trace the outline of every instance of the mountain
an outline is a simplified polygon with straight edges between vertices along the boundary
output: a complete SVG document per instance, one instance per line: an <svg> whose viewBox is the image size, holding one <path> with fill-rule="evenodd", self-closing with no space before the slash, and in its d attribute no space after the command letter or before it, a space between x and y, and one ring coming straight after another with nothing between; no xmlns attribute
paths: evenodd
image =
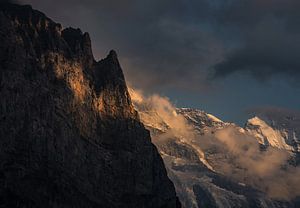
<svg viewBox="0 0 300 208"><path fill-rule="evenodd" d="M262 145L269 145L274 147L291 151L294 150L293 146L290 144L288 144L288 133L283 130L282 131L277 129L272 128L268 123L258 117L256 117L249 119L248 122L247 121L246 126L247 131L253 134L258 140Z"/></svg>
<svg viewBox="0 0 300 208"><path fill-rule="evenodd" d="M115 52L111 51L107 57L99 61L95 61L92 53L90 37L79 29L68 28L64 29L40 12L33 9L29 6L20 6L1 2L0 13L0 156L0 207L57 207L104 207L108 208L121 207L157 208L180 207L173 184L169 179L162 160L156 148L151 142L149 131L145 129L132 105L123 74Z"/></svg>
<svg viewBox="0 0 300 208"><path fill-rule="evenodd" d="M200 110L187 108L176 108L167 98L156 95L147 97L137 90L129 89L135 107L138 111L142 121L151 133L153 141L158 148L166 166L169 176L175 185L177 193L183 206L187 208L215 207L220 208L242 207L277 208L289 208L299 207L300 186L298 178L300 174L300 169L291 162L297 155L294 149L286 143L280 131L266 124L266 122L256 117L248 121L244 128L233 123L225 122L212 115ZM274 143L261 143L261 138Z"/></svg>
<svg viewBox="0 0 300 208"><path fill-rule="evenodd" d="M257 115L253 118L248 120L245 127L248 131L253 133L258 139L261 144L266 145L270 145L277 148L284 149L295 152L300 152L300 113L296 111L292 111L284 109L274 108L270 108L268 109L264 109L258 110Z"/></svg>

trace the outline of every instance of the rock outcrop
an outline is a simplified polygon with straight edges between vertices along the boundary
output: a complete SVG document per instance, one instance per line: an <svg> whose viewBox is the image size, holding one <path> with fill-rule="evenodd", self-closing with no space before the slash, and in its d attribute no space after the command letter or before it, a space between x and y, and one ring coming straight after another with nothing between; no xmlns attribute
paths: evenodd
<svg viewBox="0 0 300 208"><path fill-rule="evenodd" d="M63 29L61 25L54 22L39 11L34 10L29 6L22 6L11 4L1 4L0 13L0 148L0 207L70 207L74 208L85 207L121 207L157 208L180 207L172 182L168 178L163 162L151 140L149 133L140 122L137 113L133 108L122 71L115 52L111 51L105 59L96 62L93 57L90 38L88 34L72 28Z"/></svg>

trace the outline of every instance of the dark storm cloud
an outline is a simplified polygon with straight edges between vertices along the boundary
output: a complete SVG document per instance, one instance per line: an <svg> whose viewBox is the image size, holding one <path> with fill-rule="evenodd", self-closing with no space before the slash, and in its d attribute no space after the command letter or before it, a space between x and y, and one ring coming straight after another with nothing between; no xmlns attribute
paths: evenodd
<svg viewBox="0 0 300 208"><path fill-rule="evenodd" d="M225 8L219 20L222 23L233 31L236 30L240 43L237 47L227 53L222 61L214 66L216 77L222 77L235 72L244 72L252 74L256 78L260 80L264 80L274 75L280 74L295 78L299 78L300 74L300 15L300 2L295 0L286 0L288 1L278 0L273 1L267 0L260 1L254 0L252 1L240 1L230 8Z"/></svg>
<svg viewBox="0 0 300 208"><path fill-rule="evenodd" d="M146 88L154 86L198 88L205 87L206 68L221 58L223 49L220 40L215 37L213 29L207 22L207 18L211 12L208 8L211 6L204 0L192 0L188 1L178 0L154 0L150 1L142 0L116 0L106 1L102 0L98 1L94 0L81 1L77 0L48 0L43 1L37 0L25 0L22 2L32 4L34 8L39 9L46 13L55 20L67 25L78 27L90 32L96 57L101 58L112 48L117 51L125 72L127 79L137 87Z"/></svg>
<svg viewBox="0 0 300 208"><path fill-rule="evenodd" d="M0 4L3 3L18 3L17 0L0 0Z"/></svg>
<svg viewBox="0 0 300 208"><path fill-rule="evenodd" d="M246 71L258 78L266 78L273 74L280 73L288 75L299 75L300 37L300 4L298 0L253 0L249 1L233 0L154 0L150 1L144 0L89 0L85 1L79 0L23 0L46 13L55 20L71 26L80 27L91 34L96 57L101 58L112 48L118 51L127 79L135 86L147 89L154 86L164 87L198 89L208 86L207 77L213 73L209 70L214 69L214 77L221 77L236 72Z"/></svg>

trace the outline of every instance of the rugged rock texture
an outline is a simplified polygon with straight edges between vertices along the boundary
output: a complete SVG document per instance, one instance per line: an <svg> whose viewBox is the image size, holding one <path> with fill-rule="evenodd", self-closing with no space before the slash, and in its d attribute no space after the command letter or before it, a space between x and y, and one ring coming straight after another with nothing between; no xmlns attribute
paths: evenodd
<svg viewBox="0 0 300 208"><path fill-rule="evenodd" d="M139 112L140 117L145 126L150 130L153 140L162 156L169 175L175 185L177 193L183 208L201 208L205 207L212 208L295 208L300 207L300 199L297 182L299 174L295 160L295 155L287 149L283 149L278 146L265 146L258 142L258 137L267 137L274 141L282 141L280 137L274 137L275 128L269 132L270 129L263 125L258 126L262 131L256 131L250 132L248 128L242 128L235 124L224 122L212 115L200 110L187 108L176 108L166 98L154 96L146 97L140 92L131 89L130 93L135 107ZM268 179L255 170L258 166L273 167L266 170L267 175L272 177L272 183L267 183ZM278 167L269 164L284 158ZM230 141L235 150L230 150L228 143L223 141ZM278 153L273 157L267 160L265 155L273 154ZM276 197L270 193L279 189L279 193ZM291 190L288 195L284 194L284 190ZM294 178L293 182L289 183L289 177ZM284 125L287 130L291 125ZM276 172L282 173L277 177ZM279 182L282 177L284 182ZM261 134L263 131L268 134ZM255 162L250 158L255 158Z"/></svg>
<svg viewBox="0 0 300 208"><path fill-rule="evenodd" d="M173 185L168 178L161 158L151 142L149 133L140 122L137 114L132 105L116 54L113 50L104 60L96 62L93 57L89 35L77 29L68 28L63 30L60 24L55 23L44 15L28 6L19 6L11 4L1 4L0 13L0 148L0 207L106 207L148 207L180 207Z"/></svg>

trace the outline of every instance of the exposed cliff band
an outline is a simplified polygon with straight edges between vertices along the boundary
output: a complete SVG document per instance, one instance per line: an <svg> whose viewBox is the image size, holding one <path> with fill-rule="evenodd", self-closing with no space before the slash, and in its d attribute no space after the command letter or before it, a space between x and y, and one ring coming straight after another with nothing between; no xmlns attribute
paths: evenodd
<svg viewBox="0 0 300 208"><path fill-rule="evenodd" d="M133 207L148 208L179 207L173 184L168 178L161 158L151 142L149 133L139 121L137 112L133 108L122 71L115 52L111 51L105 59L96 62L93 57L90 38L88 34L72 28L62 29L61 25L54 22L41 13L28 6L21 6L10 4L1 4L0 13L0 151L0 207Z"/></svg>

